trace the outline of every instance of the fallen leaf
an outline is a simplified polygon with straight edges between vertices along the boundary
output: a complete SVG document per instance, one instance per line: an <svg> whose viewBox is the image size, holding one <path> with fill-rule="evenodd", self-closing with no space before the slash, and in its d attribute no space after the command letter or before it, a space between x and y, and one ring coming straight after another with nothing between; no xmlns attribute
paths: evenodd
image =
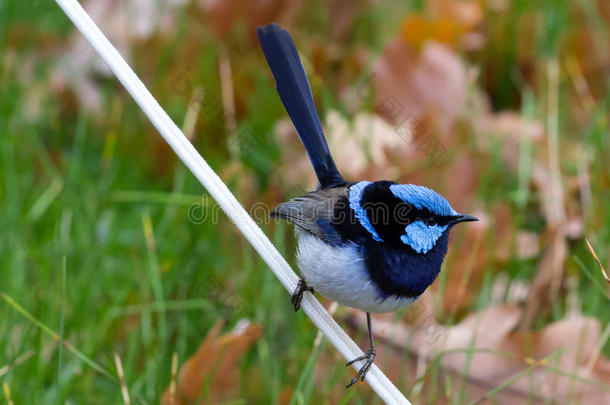
<svg viewBox="0 0 610 405"><path fill-rule="evenodd" d="M564 264L568 254L568 248L565 236L565 227L560 226L548 231L546 236L549 242L539 263L537 272L531 287L522 324L522 329L528 329L532 326L536 316L540 310L546 308L544 304L555 300L559 292L564 273Z"/></svg>
<svg viewBox="0 0 610 405"><path fill-rule="evenodd" d="M534 232L521 230L523 231L518 231L516 236L517 252L517 257L520 259L529 259L538 256L540 249L540 238L538 234Z"/></svg>
<svg viewBox="0 0 610 405"><path fill-rule="evenodd" d="M448 45L453 45L457 43L460 37L464 32L464 28L456 22L448 18L430 19L420 14L414 13L406 16L401 23L401 34L403 39L418 51L427 41L431 40Z"/></svg>
<svg viewBox="0 0 610 405"><path fill-rule="evenodd" d="M391 160L389 155L407 153L408 147L397 130L377 115L366 112L357 113L351 121L336 111L332 110L326 114L325 131L330 150L340 169L341 174L348 179L390 179L398 177L398 170ZM287 183L292 185L299 184L305 188L313 188L316 184L315 175L302 145L291 122L287 119L281 119L276 126L276 135L282 151L283 166L282 176Z"/></svg>
<svg viewBox="0 0 610 405"><path fill-rule="evenodd" d="M290 187L298 185L307 189L314 189L317 183L317 179L309 161L303 145L300 141L293 124L287 116L277 121L275 129L276 138L281 149L282 153L282 161L281 168L282 180ZM337 161L340 168L343 163L342 161Z"/></svg>
<svg viewBox="0 0 610 405"><path fill-rule="evenodd" d="M483 20L483 11L481 1L477 0L430 0L426 2L426 8L429 13L437 17L443 17L453 20L465 29L472 29L478 26Z"/></svg>
<svg viewBox="0 0 610 405"><path fill-rule="evenodd" d="M453 208L459 212L466 213L471 210L472 201L477 189L480 175L479 163L474 155L466 152L456 157L451 164L446 170L447 173L459 173L459 176L446 176L451 179L448 183L448 189L445 197L450 201Z"/></svg>
<svg viewBox="0 0 610 405"><path fill-rule="evenodd" d="M540 162L534 161L532 165L532 180L536 187L537 192L540 198L540 209L541 213L546 220L548 224L556 223L556 212L563 210L563 206L559 206L560 202L552 196L554 195L552 188L552 180L547 166Z"/></svg>
<svg viewBox="0 0 610 405"><path fill-rule="evenodd" d="M245 22L249 33L254 33L257 26L272 22L277 21L284 9L291 4L281 0L258 0L254 1L236 0L199 0L198 4L205 14L205 21L208 28L219 38L223 38L230 30L236 22L241 21Z"/></svg>
<svg viewBox="0 0 610 405"><path fill-rule="evenodd" d="M398 174L388 157L388 152L399 152L406 147L401 137L394 128L377 115L365 112L357 113L351 122L335 111L330 111L326 118L326 125L329 145L337 161L341 163L341 171L344 176L354 179L367 178L374 172L373 178L395 178Z"/></svg>
<svg viewBox="0 0 610 405"><path fill-rule="evenodd" d="M162 22L175 28L175 24L168 24L167 20L173 18L178 7L185 3L185 0L173 0L165 2L150 2L146 0L136 0L129 2L113 0L88 0L84 6L90 16L101 27L110 41L128 62L132 56L132 48L134 40L141 40L149 38L156 32L163 27ZM61 56L55 66L51 78L51 87L60 92L69 89L75 93L79 101L79 105L98 115L102 115L103 103L102 91L96 81L97 76L108 77L112 76L110 68L97 54L85 38L78 31L74 31L69 40L70 45L67 52ZM140 18L131 18L136 15Z"/></svg>
<svg viewBox="0 0 610 405"><path fill-rule="evenodd" d="M498 113L493 113L486 111L479 115L475 119L475 133L478 139L478 144L485 149L490 149L490 139L501 139L502 143L502 157L512 170L517 171L519 164L519 160L521 157L521 145L524 140L541 145L544 139L544 125L538 120L524 118L521 114L510 111L505 111Z"/></svg>
<svg viewBox="0 0 610 405"><path fill-rule="evenodd" d="M529 293L529 284L521 280L517 279L511 280L506 273L500 273L495 277L492 288L490 304L496 306L504 304L518 304L526 301Z"/></svg>
<svg viewBox="0 0 610 405"><path fill-rule="evenodd" d="M455 52L438 42L428 41L423 45L421 52L417 53L408 43L401 39L396 39L388 44L374 66L373 86L376 110L390 122L396 125L409 120L421 121L426 114L433 114L442 134L446 133L463 110L466 100L467 75L465 66Z"/></svg>
<svg viewBox="0 0 610 405"><path fill-rule="evenodd" d="M425 9L423 14L417 13L411 13L405 16L401 24L401 34L403 39L418 50L422 48L423 44L430 40L443 43L449 46L460 46L469 45L464 49L473 50L480 49L486 40L481 33L474 31L481 23L483 19L483 12L480 2L476 0L430 0L425 3ZM467 36L477 35L480 40L474 41Z"/></svg>
<svg viewBox="0 0 610 405"><path fill-rule="evenodd" d="M262 335L262 326L258 324L252 324L246 320L241 320L232 332L218 336L222 325L221 321L217 322L208 333L206 337L197 350L181 367L178 376L175 397L175 401L172 401L169 386L164 392L161 403L165 405L182 405L195 404L200 397L204 388L209 386L211 402L225 401L237 398L235 393L239 386L239 367L237 363L245 351Z"/></svg>
<svg viewBox="0 0 610 405"><path fill-rule="evenodd" d="M485 264L489 256L489 251L485 247L486 235L491 225L488 215L482 212L474 212L472 213L480 220L471 224L464 230L460 231L463 235L459 240L460 245L453 243L449 250L444 271L447 271L445 286L442 297L443 308L446 313L452 313L460 311L466 308L479 291L478 287L484 275ZM453 237L457 242L457 238Z"/></svg>
<svg viewBox="0 0 610 405"><path fill-rule="evenodd" d="M411 324L374 317L373 322L379 354L390 359L394 358L399 367L378 363L385 370L391 370L389 377L395 380L404 379L405 357L398 354L405 351L428 364L439 355L442 372L439 378L446 379L447 389L460 389L463 380L469 400L475 401L487 398L491 390L507 382L506 387L494 394L493 399L499 403L522 404L545 401L574 401L580 403L610 403L610 388L610 368L608 360L602 357L597 359L593 367L586 367L587 360L596 353L600 337L600 325L596 319L578 315L554 322L539 331L514 331L522 316L522 310L518 306L505 305L485 309L480 312L469 315L456 325L446 326L439 323L433 318L423 322ZM348 320L363 330L367 327L364 314L353 313ZM431 378L436 378L437 374L431 374L425 383L432 384ZM405 381L406 385L411 386L413 381ZM436 385L444 383L435 381Z"/></svg>

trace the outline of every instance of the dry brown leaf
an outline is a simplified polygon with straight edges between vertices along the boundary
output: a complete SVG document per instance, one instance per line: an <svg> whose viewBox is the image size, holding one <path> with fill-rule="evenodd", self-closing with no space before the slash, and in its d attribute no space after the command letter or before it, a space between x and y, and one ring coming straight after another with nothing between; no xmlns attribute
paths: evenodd
<svg viewBox="0 0 610 405"><path fill-rule="evenodd" d="M537 256L540 252L540 238L538 234L530 231L520 230L522 231L517 232L516 239L516 245L517 243L516 252L518 259L529 259Z"/></svg>
<svg viewBox="0 0 610 405"><path fill-rule="evenodd" d="M521 280L517 279L511 280L506 273L499 273L494 279L491 294L490 304L494 306L505 304L515 304L525 302L529 293L529 284Z"/></svg>
<svg viewBox="0 0 610 405"><path fill-rule="evenodd" d="M567 218L565 225L566 237L570 240L578 240L582 238L584 233L584 225L582 216L573 216ZM573 201L567 201L570 203Z"/></svg>
<svg viewBox="0 0 610 405"><path fill-rule="evenodd" d="M574 12L571 18L574 25L580 27L579 29L570 30L565 39L568 52L575 58L582 71L594 98L597 100L603 100L605 94L602 87L607 79L607 66L610 66L610 50L609 45L603 33L598 32L589 22L589 17L587 12L583 12L578 8L574 8ZM591 1L591 10L596 10L606 25L610 22L610 7L608 2L604 0Z"/></svg>
<svg viewBox="0 0 610 405"><path fill-rule="evenodd" d="M487 214L483 212L473 212L479 221L468 225L466 229L458 232L465 232L465 236L459 238L460 246L453 244L448 253L446 270L447 278L442 299L443 307L446 314L464 310L478 293L478 286L482 279L489 252L484 245L485 237L491 224ZM459 240L453 237L456 242Z"/></svg>
<svg viewBox="0 0 610 405"><path fill-rule="evenodd" d="M325 131L330 148L343 176L350 179L390 179L398 177L398 171L390 159L390 155L407 154L409 149L397 131L378 115L365 112L361 112L355 115L351 121L336 111L331 110L326 114ZM277 123L276 130L278 142L282 150L283 166L282 176L288 184L299 184L306 188L314 188L316 183L315 176L303 147L291 122L287 119L282 119Z"/></svg>
<svg viewBox="0 0 610 405"><path fill-rule="evenodd" d="M458 43L461 36L465 30L460 24L455 21L448 18L432 19L427 18L419 14L409 14L403 20L401 24L401 33L404 40L418 50L429 40L433 40L437 42L452 46Z"/></svg>
<svg viewBox="0 0 610 405"><path fill-rule="evenodd" d="M221 38L225 36L236 22L241 21L246 22L249 32L253 34L257 26L272 22L277 20L284 10L290 3L283 0L259 0L255 1L237 0L199 0L198 5L205 13L206 26L218 37Z"/></svg>
<svg viewBox="0 0 610 405"><path fill-rule="evenodd" d="M495 400L500 403L525 404L534 399L538 402L544 399L552 399L560 403L574 401L582 403L609 403L610 393L600 387L610 385L610 367L607 359L599 358L592 368L585 367L587 361L596 351L600 336L600 325L596 319L577 315L547 325L544 329L533 332L514 331L523 313L518 306L500 306L488 308L476 314L471 314L454 326L446 327L437 323L434 319L409 325L375 317L373 323L378 341L378 353L405 351L428 363L438 354L442 354L441 363L444 372L460 377L465 377L467 395L471 401L483 398L489 391L531 366L530 371L495 395ZM364 330L366 326L365 314L354 314L350 320ZM389 377L395 379L402 375L405 364L400 367L390 367L393 373ZM405 359L394 354L383 358ZM474 348L473 353L468 353L469 346Z"/></svg>
<svg viewBox="0 0 610 405"><path fill-rule="evenodd" d="M292 122L286 117L277 121L275 131L277 140L282 152L282 180L289 186L299 185L307 189L311 189L315 188L317 182L315 174L308 159L307 155ZM343 162L337 160L339 167L342 167Z"/></svg>
<svg viewBox="0 0 610 405"><path fill-rule="evenodd" d="M535 161L532 163L532 180L535 185L541 201L540 206L541 213L546 220L548 224L556 223L556 212L563 209L563 207L558 205L557 199L553 198L554 194L552 188L552 180L548 168L545 164Z"/></svg>
<svg viewBox="0 0 610 405"><path fill-rule="evenodd" d="M338 37L345 41L349 41L351 35L353 35L354 29L354 22L357 22L360 14L369 7L371 2L368 0L326 0L325 2L330 21L332 21L331 28L333 33L333 37Z"/></svg>
<svg viewBox="0 0 610 405"><path fill-rule="evenodd" d="M126 2L114 0L88 0L84 6L89 14L103 30L109 39L125 58L129 61L131 57L131 48L134 40L146 39L164 27L174 29L175 25L173 21L177 7L184 3L184 0L173 0L152 2L144 0ZM102 93L95 80L95 75L111 76L110 68L102 59L97 56L94 50L87 41L79 32L75 31L71 36L69 50L59 59L51 78L51 83L54 90L61 92L67 88L71 89L77 96L80 105L94 113L101 114L103 106Z"/></svg>
<svg viewBox="0 0 610 405"><path fill-rule="evenodd" d="M489 148L490 144L490 138L498 138L502 140L503 145L502 156L511 168L516 171L519 164L521 149L521 142L526 139L533 143L539 144L543 142L544 138L544 126L540 121L532 119L527 119L518 113L510 111L506 111L494 114L488 111L476 117L475 127L478 140L478 144L483 148Z"/></svg>
<svg viewBox="0 0 610 405"><path fill-rule="evenodd" d="M479 49L485 42L484 36L479 32L472 31L483 21L483 12L480 2L476 0L430 0L425 3L425 15L417 13L411 13L404 17L401 26L401 33L404 40L418 50L428 41L432 40L451 46L466 45L465 49L472 50ZM473 42L473 36L478 37Z"/></svg>
<svg viewBox="0 0 610 405"><path fill-rule="evenodd" d="M451 178L448 182L448 189L445 197L450 201L453 208L459 212L468 213L472 208L472 201L477 188L481 170L478 165L482 162L477 162L476 157L469 153L464 153L456 157L452 162L450 167L446 168L446 177ZM453 176L449 174L458 174Z"/></svg>
<svg viewBox="0 0 610 405"><path fill-rule="evenodd" d="M326 129L329 145L335 158L340 164L342 174L348 178L356 179L367 178L371 171L375 172L374 178L395 178L398 174L388 158L388 152L392 151L399 152L405 147L404 141L396 132L394 128L377 115L365 112L357 113L352 122L350 122L336 111L330 111L326 118Z"/></svg>
<svg viewBox="0 0 610 405"><path fill-rule="evenodd" d="M424 44L420 53L416 53L408 43L400 38L389 43L375 64L373 77L376 108L380 114L394 124L410 120L420 121L429 112L435 117L442 134L449 130L455 119L462 113L466 100L467 74L465 66L455 52L437 42L429 41Z"/></svg>
<svg viewBox="0 0 610 405"><path fill-rule="evenodd" d="M543 304L553 302L557 297L564 273L564 264L568 254L568 248L565 236L565 227L560 226L547 232L547 237L549 241L542 258L539 263L537 273L532 284L525 311L524 317L522 321L522 328L528 329L532 326L536 316L541 309L547 307Z"/></svg>
<svg viewBox="0 0 610 405"><path fill-rule="evenodd" d="M431 14L437 17L442 17L450 19L467 29L472 29L479 25L483 19L483 11L481 1L477 0L428 0L426 4L427 11Z"/></svg>
<svg viewBox="0 0 610 405"><path fill-rule="evenodd" d="M165 405L183 405L196 404L205 386L209 386L212 402L224 401L235 398L235 392L239 384L239 367L237 363L243 354L262 334L262 326L258 324L252 324L247 321L241 321L232 332L218 336L223 322L219 321L210 330L198 349L181 367L178 376L175 401L172 402L169 386L164 392L161 403Z"/></svg>
<svg viewBox="0 0 610 405"><path fill-rule="evenodd" d="M495 240L494 247L495 259L501 263L505 263L509 261L511 257L513 241L515 236L514 221L511 208L508 204L502 203L503 204L498 204L490 208L494 215L494 232Z"/></svg>

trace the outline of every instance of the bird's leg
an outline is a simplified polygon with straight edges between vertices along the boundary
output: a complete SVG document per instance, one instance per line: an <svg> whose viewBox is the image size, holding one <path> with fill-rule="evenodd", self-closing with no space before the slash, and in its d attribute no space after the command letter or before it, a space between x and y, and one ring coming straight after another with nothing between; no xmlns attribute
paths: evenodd
<svg viewBox="0 0 610 405"><path fill-rule="evenodd" d="M304 292L307 291L311 292L313 294L315 291L313 287L309 287L303 278L300 278L298 282L297 286L293 294L292 293L291 301L294 307L295 311L299 311Z"/></svg>
<svg viewBox="0 0 610 405"><path fill-rule="evenodd" d="M371 324L371 317L369 312L367 312L367 323L369 335L370 347L368 351L364 355L350 361L345 366L349 366L354 363L359 361L366 360L360 369L357 374L350 382L345 388L349 388L357 382L360 377L363 382L366 375L372 365L376 355L376 351L374 341Z"/></svg>

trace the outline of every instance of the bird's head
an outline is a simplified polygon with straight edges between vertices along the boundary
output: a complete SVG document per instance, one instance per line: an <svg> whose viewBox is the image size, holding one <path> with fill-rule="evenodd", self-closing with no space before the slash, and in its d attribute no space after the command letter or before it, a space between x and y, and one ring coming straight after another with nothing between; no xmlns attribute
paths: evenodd
<svg viewBox="0 0 610 405"><path fill-rule="evenodd" d="M349 194L350 206L360 224L369 233L372 238L378 242L396 246L407 246L417 253L425 254L433 248L439 239L457 223L469 221L478 221L476 217L456 212L445 198L429 188L410 184L398 184L387 181L369 182L364 181L350 185Z"/></svg>

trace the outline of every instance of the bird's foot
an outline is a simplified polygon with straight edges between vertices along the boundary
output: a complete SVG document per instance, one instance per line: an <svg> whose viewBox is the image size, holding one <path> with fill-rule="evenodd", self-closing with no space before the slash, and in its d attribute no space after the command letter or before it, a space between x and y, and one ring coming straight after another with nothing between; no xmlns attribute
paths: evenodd
<svg viewBox="0 0 610 405"><path fill-rule="evenodd" d="M303 292L308 291L313 294L315 291L313 287L309 287L303 278L300 278L298 282L297 286L293 294L292 293L291 301L294 307L295 311L299 310L301 306L301 302L303 297Z"/></svg>
<svg viewBox="0 0 610 405"><path fill-rule="evenodd" d="M366 375L373 363L376 355L376 349L373 347L368 350L364 355L350 361L345 366L349 366L358 361L366 360L354 378L350 382L346 387L347 389L353 385L357 382L360 377L363 382Z"/></svg>

